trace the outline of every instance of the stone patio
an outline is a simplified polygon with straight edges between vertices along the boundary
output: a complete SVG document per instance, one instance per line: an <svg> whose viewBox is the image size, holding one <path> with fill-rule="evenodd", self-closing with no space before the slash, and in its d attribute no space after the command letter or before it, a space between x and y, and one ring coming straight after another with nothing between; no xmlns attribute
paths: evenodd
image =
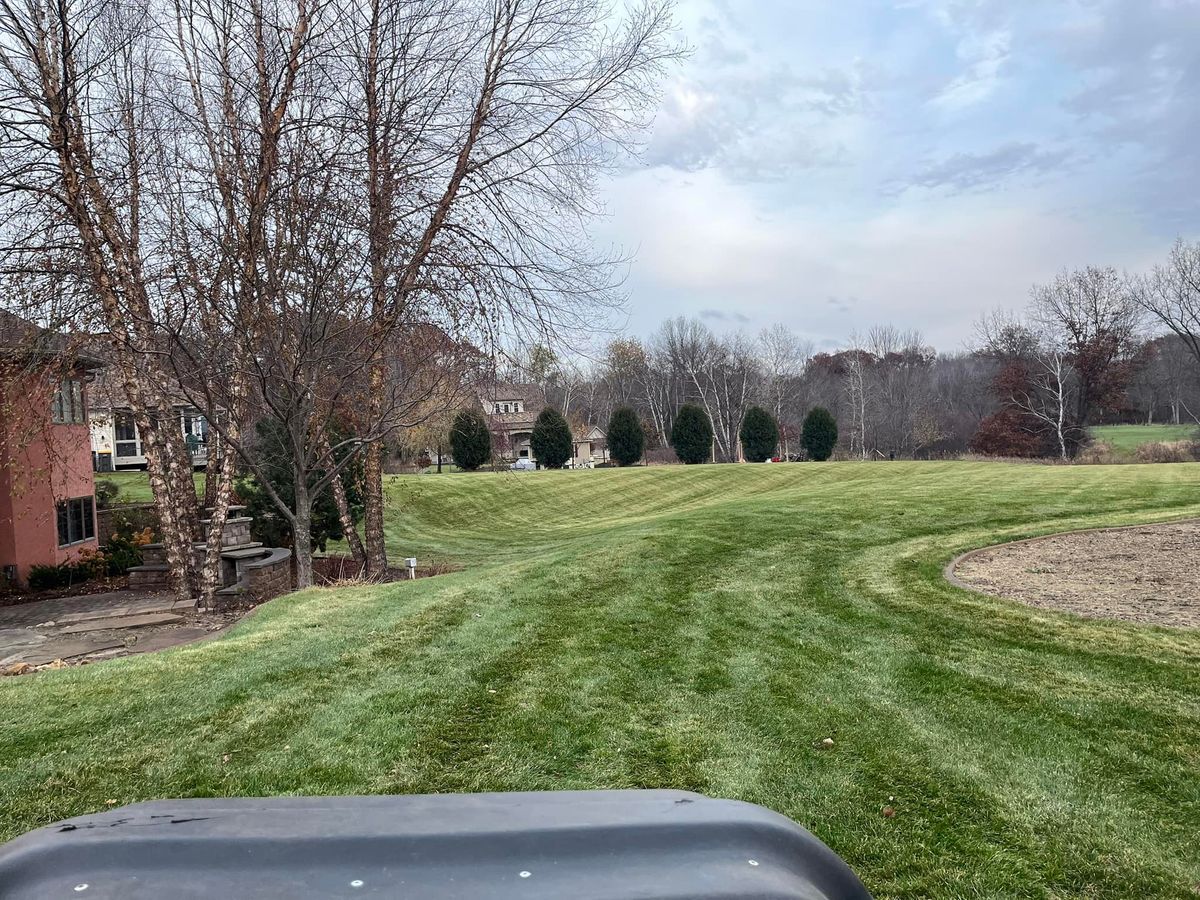
<svg viewBox="0 0 1200 900"><path fill-rule="evenodd" d="M232 611L219 613L196 610L194 601L178 601L168 593L126 590L51 599L0 608L0 674L24 674L42 667L58 668L121 656L156 651L191 642L228 627L240 614Z"/></svg>

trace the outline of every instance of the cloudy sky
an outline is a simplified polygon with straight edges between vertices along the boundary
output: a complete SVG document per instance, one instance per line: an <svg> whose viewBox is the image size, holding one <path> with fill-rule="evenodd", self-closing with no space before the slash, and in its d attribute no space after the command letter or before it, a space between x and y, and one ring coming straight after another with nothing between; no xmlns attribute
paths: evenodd
<svg viewBox="0 0 1200 900"><path fill-rule="evenodd" d="M962 346L981 310L1024 304L1030 286L1063 268L1102 263L1136 270L1163 256L1176 236L1200 237L1200 0L678 0L678 20L693 53L668 81L652 137L639 166L605 185L609 214L596 235L632 252L629 330L645 335L668 315L697 315L719 330L784 323L823 347L839 345L851 331L882 322L920 329L928 341L946 350Z"/></svg>

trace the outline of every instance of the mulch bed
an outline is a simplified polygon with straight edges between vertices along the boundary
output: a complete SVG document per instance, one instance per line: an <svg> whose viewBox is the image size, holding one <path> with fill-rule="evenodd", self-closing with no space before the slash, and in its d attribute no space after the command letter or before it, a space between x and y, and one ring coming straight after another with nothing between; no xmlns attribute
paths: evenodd
<svg viewBox="0 0 1200 900"><path fill-rule="evenodd" d="M1174 627L1200 627L1200 521L1068 533L1002 545L967 554L950 567L951 578L972 589L1046 609L1060 610L1083 616Z"/></svg>
<svg viewBox="0 0 1200 900"><path fill-rule="evenodd" d="M350 555L329 555L322 557L315 557L313 561L314 579L317 584L328 585L346 581L360 580L360 567ZM390 565L385 576L369 579L372 583L385 583L409 579L408 568L401 566ZM437 564L416 567L415 573L417 578L430 577L456 571L455 567Z"/></svg>

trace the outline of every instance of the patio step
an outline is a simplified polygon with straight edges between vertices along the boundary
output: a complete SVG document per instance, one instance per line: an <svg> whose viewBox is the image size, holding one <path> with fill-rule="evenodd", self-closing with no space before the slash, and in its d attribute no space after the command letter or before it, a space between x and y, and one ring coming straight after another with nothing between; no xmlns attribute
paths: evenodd
<svg viewBox="0 0 1200 900"><path fill-rule="evenodd" d="M151 625L172 624L184 621L183 617L176 613L161 612L130 616L121 616L98 619L69 626L58 630L57 634L72 634L104 630L133 628Z"/></svg>
<svg viewBox="0 0 1200 900"><path fill-rule="evenodd" d="M243 560L258 557L266 557L271 551L259 543L249 545L242 545L236 548L222 551L221 557L225 559L236 560Z"/></svg>

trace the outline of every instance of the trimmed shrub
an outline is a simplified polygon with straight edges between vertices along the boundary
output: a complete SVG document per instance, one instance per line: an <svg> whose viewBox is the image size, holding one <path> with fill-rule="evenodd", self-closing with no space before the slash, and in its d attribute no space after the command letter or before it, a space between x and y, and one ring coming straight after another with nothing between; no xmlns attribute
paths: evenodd
<svg viewBox="0 0 1200 900"><path fill-rule="evenodd" d="M72 568L69 564L51 565L40 565L32 565L28 578L28 585L31 590L38 591L67 587L72 584Z"/></svg>
<svg viewBox="0 0 1200 900"><path fill-rule="evenodd" d="M573 444L571 429L565 418L555 409L548 407L537 416L531 437L531 451L540 466L556 469L562 468L572 456Z"/></svg>
<svg viewBox="0 0 1200 900"><path fill-rule="evenodd" d="M614 411L609 421L606 437L610 457L621 466L634 465L642 459L645 448L645 433L635 411L628 407L621 407Z"/></svg>
<svg viewBox="0 0 1200 900"><path fill-rule="evenodd" d="M485 418L481 411L473 409L466 409L459 412L454 418L449 435L451 450L455 463L459 468L469 471L475 471L490 460L492 455L492 437Z"/></svg>
<svg viewBox="0 0 1200 900"><path fill-rule="evenodd" d="M714 434L710 419L704 410L693 404L684 404L678 411L671 432L671 444L679 460L685 464L696 464L703 463L711 459L713 438Z"/></svg>
<svg viewBox="0 0 1200 900"><path fill-rule="evenodd" d="M775 419L765 410L757 406L752 406L747 411L741 424L740 433L743 454L749 462L762 463L773 457L779 441L779 431Z"/></svg>
<svg viewBox="0 0 1200 900"><path fill-rule="evenodd" d="M838 430L836 421L830 412L822 407L815 407L807 414L802 427L801 442L809 458L818 461L824 461L829 459L838 440Z"/></svg>
<svg viewBox="0 0 1200 900"><path fill-rule="evenodd" d="M121 567L125 560L111 558L106 551L85 551L74 562L66 562L55 565L35 565L31 567L28 582L30 590L39 591L66 588L95 579L124 574L129 566ZM141 551L136 551L136 562L130 564L141 564Z"/></svg>

